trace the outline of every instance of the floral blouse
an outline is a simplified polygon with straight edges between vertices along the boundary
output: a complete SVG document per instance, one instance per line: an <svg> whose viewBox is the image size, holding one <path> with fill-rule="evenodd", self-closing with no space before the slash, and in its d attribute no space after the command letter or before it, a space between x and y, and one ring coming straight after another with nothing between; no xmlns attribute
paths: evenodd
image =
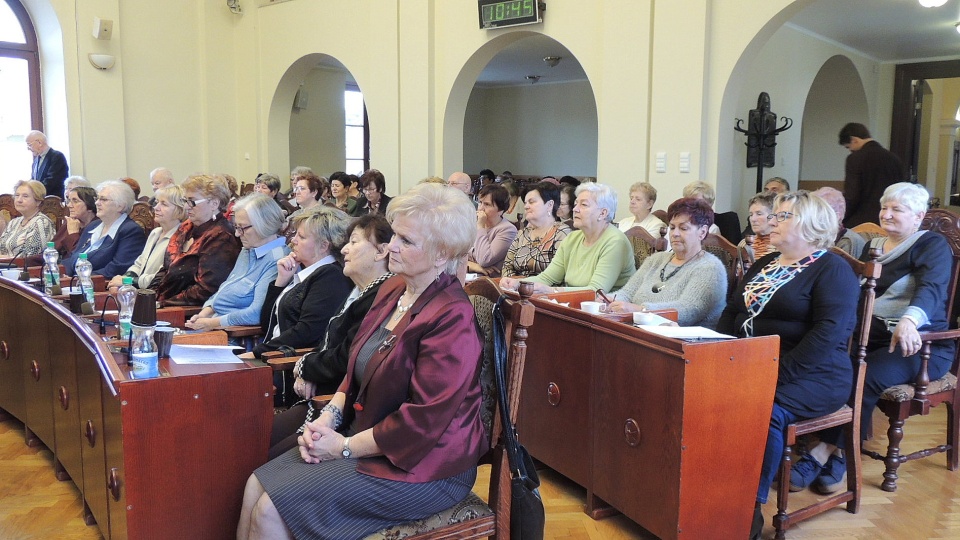
<svg viewBox="0 0 960 540"><path fill-rule="evenodd" d="M572 232L571 228L562 223L556 223L543 237L537 238L532 227L528 226L521 230L509 249L503 265L502 277L511 277L518 276L527 277L539 274L549 265L555 255L561 241Z"/></svg>

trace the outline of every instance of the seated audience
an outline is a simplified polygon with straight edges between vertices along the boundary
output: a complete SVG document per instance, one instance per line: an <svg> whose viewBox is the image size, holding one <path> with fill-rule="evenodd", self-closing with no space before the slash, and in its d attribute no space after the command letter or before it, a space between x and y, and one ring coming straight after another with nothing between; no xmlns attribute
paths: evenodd
<svg viewBox="0 0 960 540"><path fill-rule="evenodd" d="M506 209L503 215L505 219L516 225L524 223L524 200L521 199L520 185L508 175L501 181L501 186L507 190L509 197L509 201Z"/></svg>
<svg viewBox="0 0 960 540"><path fill-rule="evenodd" d="M577 178L567 175L563 175L559 180L560 185L569 185L575 188L579 186L581 182Z"/></svg>
<svg viewBox="0 0 960 540"><path fill-rule="evenodd" d="M69 191L74 188L79 187L85 187L92 188L92 184L87 179L82 176L69 176L65 181L63 196L64 203L66 202Z"/></svg>
<svg viewBox="0 0 960 540"><path fill-rule="evenodd" d="M474 246L469 255L467 271L493 277L499 277L507 252L517 235L517 227L505 218L503 214L509 202L508 190L494 183L480 189L477 213L477 236Z"/></svg>
<svg viewBox="0 0 960 540"><path fill-rule="evenodd" d="M274 418L271 440L270 460L296 446L300 426L315 419L319 412L314 409L310 400L314 395L333 394L346 373L352 342L382 283L394 275L388 271L388 252L387 247L392 235L392 230L385 217L378 215L368 215L355 220L348 229L349 240L341 252L344 257L344 274L350 278L355 286L334 317L330 319L323 341L315 349L298 360L294 372L296 378L293 384L293 391L304 400Z"/></svg>
<svg viewBox="0 0 960 540"><path fill-rule="evenodd" d="M878 259L883 268L876 287L876 298L866 361L868 366L864 384L861 414L861 438L869 434L874 410L881 395L889 387L914 381L920 369L919 355L922 345L918 331L942 331L948 328L946 317L946 299L951 277L952 252L945 238L938 233L918 229L928 207L929 195L923 186L902 181L888 186L880 200L879 224L889 235L871 240L869 248L879 248L883 254ZM819 493L832 493L846 485L846 459L838 448L842 443L841 431L833 429L821 433L821 442L795 463L791 477L791 490L800 490L812 484ZM954 355L954 340L932 342L928 373L931 381L940 379L951 366Z"/></svg>
<svg viewBox="0 0 960 540"><path fill-rule="evenodd" d="M776 221L771 232L771 241L778 250L759 259L749 270L723 312L718 328L720 332L744 337L780 335L779 373L757 494L751 538L759 538L763 523L761 504L766 502L783 453L785 428L794 421L821 416L835 411L847 402L852 391L853 373L847 346L855 324L859 290L858 281L849 265L839 256L827 250L836 236L837 222L835 214L823 200L804 191L780 194L775 201L775 212L768 217Z"/></svg>
<svg viewBox="0 0 960 540"><path fill-rule="evenodd" d="M646 182L637 182L630 186L629 195L629 210L632 215L618 222L619 229L624 232L633 227L640 226L656 239L661 237L661 228L667 225L651 213L657 198L657 190L650 184Z"/></svg>
<svg viewBox="0 0 960 540"><path fill-rule="evenodd" d="M330 185L331 197L327 199L325 204L338 208L349 214L353 214L356 208L357 203L357 199L350 196L350 188L357 179L356 175L351 175L338 171L330 175Z"/></svg>
<svg viewBox="0 0 960 540"><path fill-rule="evenodd" d="M41 182L34 180L20 180L14 186L14 207L21 215L10 220L0 237L0 257L25 257L41 254L56 232L55 226L48 216L40 212L40 204L46 194L46 189Z"/></svg>
<svg viewBox="0 0 960 540"><path fill-rule="evenodd" d="M523 280L534 283L534 292L539 294L560 292L566 290L602 290L608 292L615 291L624 285L635 272L633 248L625 235L611 224L617 208L617 195L608 185L592 183L582 183L576 190L576 203L573 213L576 230L565 238L552 261L542 273ZM514 278L502 278L500 285L505 288L516 289L520 281Z"/></svg>
<svg viewBox="0 0 960 540"><path fill-rule="evenodd" d="M772 177L765 182L764 187L764 191L772 193L775 195L785 193L791 191L790 183L785 179L781 177Z"/></svg>
<svg viewBox="0 0 960 540"><path fill-rule="evenodd" d="M277 276L277 261L289 254L285 238L279 234L285 220L282 211L273 199L260 193L254 193L240 199L235 206L233 222L235 233L240 239L242 246L233 269L214 294L205 302L202 310L187 321L184 326L197 330L211 330L228 326L257 324L267 291Z"/></svg>
<svg viewBox="0 0 960 540"><path fill-rule="evenodd" d="M713 209L716 197L714 187L708 183L701 181L695 181L686 185L683 189L682 194L684 198L693 198L705 200ZM716 212L713 226L711 225L708 232L711 234L721 235L720 229L716 222Z"/></svg>
<svg viewBox="0 0 960 540"><path fill-rule="evenodd" d="M187 211L187 220L180 225L168 243L163 268L155 277L151 287L156 290L158 300L163 306L174 305L200 306L219 288L236 262L240 247L231 225L221 213L229 202L230 192L226 182L221 176L197 175L188 177L182 184Z"/></svg>
<svg viewBox="0 0 960 540"><path fill-rule="evenodd" d="M288 217L292 218L307 210L317 207L321 204L321 194L324 188L323 183L323 179L310 171L309 173L304 172L293 177L293 195L298 207L298 209Z"/></svg>
<svg viewBox="0 0 960 540"><path fill-rule="evenodd" d="M99 225L100 221L96 215L96 207L97 193L92 187L80 187L68 188L65 203L69 214L65 216L64 221L52 239L62 260L68 257L76 247L82 233ZM42 253L27 258L27 266L40 266L44 264Z"/></svg>
<svg viewBox="0 0 960 540"><path fill-rule="evenodd" d="M149 177L154 196L147 201L151 208L156 207L156 194L163 188L176 185L175 180L171 171L163 166L152 170Z"/></svg>
<svg viewBox="0 0 960 540"><path fill-rule="evenodd" d="M125 182L113 180L103 182L97 186L98 197L96 204L100 224L81 233L75 250L62 262L66 275L73 276L75 272L75 266L80 253L87 253L87 260L93 265L93 273L109 279L128 270L142 251L146 241L146 235L142 227L127 216L135 203L134 191Z"/></svg>
<svg viewBox="0 0 960 540"><path fill-rule="evenodd" d="M508 250L502 269L502 277L527 277L539 274L547 267L555 255L560 244L572 230L557 220L557 212L560 195L560 189L555 185L546 181L531 185L526 193L524 209L528 225L520 231Z"/></svg>
<svg viewBox="0 0 960 540"><path fill-rule="evenodd" d="M354 341L346 375L332 401L322 411L318 419L305 425L297 447L255 470L245 489L237 537L242 540L253 537L360 538L381 528L436 513L469 495L475 480L478 459L489 447L481 416L480 360L482 348L473 308L459 281L451 273L471 246L476 233L474 209L461 194L436 184L420 184L393 200L387 212L395 233L389 245L389 267L398 275L383 284Z"/></svg>
<svg viewBox="0 0 960 540"><path fill-rule="evenodd" d="M575 229L572 210L576 200L576 191L577 187L570 184L562 184L560 187L560 201L558 205L557 214L559 221L574 230Z"/></svg>
<svg viewBox="0 0 960 540"><path fill-rule="evenodd" d="M122 286L122 277L133 277L133 285L139 288L148 288L156 275L162 268L167 247L171 238L181 224L186 218L187 214L182 187L173 184L158 189L155 193L154 221L157 226L151 232L147 238L144 248L133 264L124 274L115 276L109 281L108 290L113 293Z"/></svg>
<svg viewBox="0 0 960 540"><path fill-rule="evenodd" d="M277 175L270 173L262 173L255 179L255 191L266 195L275 201L275 202L281 209L285 216L291 214L295 209L288 201L281 191L281 182Z"/></svg>
<svg viewBox="0 0 960 540"><path fill-rule="evenodd" d="M277 350L282 346L297 348L316 346L326 331L328 322L349 294L352 286L349 278L344 276L340 252L346 241L346 231L351 218L338 209L320 206L297 216L292 223L297 231L291 242L291 253L277 261L277 278L269 287L260 315L260 323L264 333L264 341L254 347L253 353L259 358L264 352Z"/></svg>
<svg viewBox="0 0 960 540"><path fill-rule="evenodd" d="M704 200L684 198L676 201L669 206L667 212L670 233L671 251L654 253L644 260L640 268L620 290L615 293L608 310L615 312L630 312L669 309L676 309L678 313L678 323L682 326L701 326L715 328L724 306L727 290L727 273L723 264L717 257L703 249L701 242L706 236L713 219L713 211Z"/></svg>
<svg viewBox="0 0 960 540"><path fill-rule="evenodd" d="M357 202L356 207L352 215L356 217L368 214L379 214L384 215L391 198L385 195L385 179L383 174L377 169L368 169L359 179L358 184L362 191L362 196Z"/></svg>
<svg viewBox="0 0 960 540"><path fill-rule="evenodd" d="M835 246L841 249L855 258L859 258L863 255L866 244L866 239L857 232L843 226L842 220L846 211L846 202L841 191L831 187L822 187L812 193L824 199L836 213L840 222L838 235L835 241Z"/></svg>
<svg viewBox="0 0 960 540"><path fill-rule="evenodd" d="M776 250L770 242L770 235L773 225L768 218L772 211L776 193L769 191L763 191L753 196L748 202L749 215L748 220L750 226L749 234L754 236L752 245L748 245L745 238L738 244L738 248L745 251L750 260L755 260Z"/></svg>

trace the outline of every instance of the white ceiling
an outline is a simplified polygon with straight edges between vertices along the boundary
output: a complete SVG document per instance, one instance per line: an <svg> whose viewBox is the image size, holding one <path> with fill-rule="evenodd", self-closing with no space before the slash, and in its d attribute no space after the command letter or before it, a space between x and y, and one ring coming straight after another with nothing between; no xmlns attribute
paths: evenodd
<svg viewBox="0 0 960 540"><path fill-rule="evenodd" d="M917 0L818 0L797 14L787 24L808 33L837 43L876 61L890 63L902 63L939 59L960 58L960 35L954 25L960 21L960 0L950 0L940 8L923 8ZM494 57L479 76L477 86L486 87L531 84L526 75L541 75L538 84L579 80L586 80L585 72L570 52L553 39L542 35L536 35L513 43ZM557 67L549 68L541 58L551 55L564 57Z"/></svg>

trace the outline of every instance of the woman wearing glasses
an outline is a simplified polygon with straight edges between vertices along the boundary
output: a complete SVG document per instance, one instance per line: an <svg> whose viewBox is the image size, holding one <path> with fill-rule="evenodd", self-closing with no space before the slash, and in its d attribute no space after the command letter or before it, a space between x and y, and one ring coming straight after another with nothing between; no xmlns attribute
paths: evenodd
<svg viewBox="0 0 960 540"><path fill-rule="evenodd" d="M127 271L143 249L146 241L146 234L141 226L127 216L136 201L133 190L123 181L106 181L97 186L98 197L96 202L97 216L102 222L95 227L86 229L80 236L75 250L62 263L68 276L75 275L75 265L80 253L86 253L88 261L93 265L93 273L109 278Z"/></svg>
<svg viewBox="0 0 960 540"><path fill-rule="evenodd" d="M630 279L625 286L614 295L614 301L607 309L613 312L632 312L665 309L677 309L680 326L698 325L714 328L724 307L727 290L727 273L721 261L703 249L702 242L713 222L713 211L709 204L701 199L683 198L672 203L667 210L671 251L654 253L644 260L640 268Z"/></svg>
<svg viewBox="0 0 960 540"><path fill-rule="evenodd" d="M240 245L229 222L222 214L230 199L230 192L226 182L221 176L197 175L188 177L181 186L184 190L187 215L187 220L180 225L169 241L166 252L164 267L154 279L151 288L155 289L161 305L201 305L217 291L234 265L240 250Z"/></svg>
<svg viewBox="0 0 960 540"><path fill-rule="evenodd" d="M154 220L157 227L152 230L147 239L145 247L130 269L122 275L117 275L109 282L108 291L115 293L122 284L123 277L132 277L137 288L147 288L163 265L165 252L171 238L181 224L186 218L186 210L182 187L175 185L165 187L160 188L155 192Z"/></svg>
<svg viewBox="0 0 960 540"><path fill-rule="evenodd" d="M829 414L844 405L851 395L853 379L852 366L848 352L848 341L855 326L859 289L858 280L851 268L841 257L828 251L839 229L836 214L824 200L805 191L779 194L768 218L772 225L769 239L777 250L761 258L752 265L721 316L718 331L743 337L780 335L779 373L757 494L751 538L759 538L763 524L761 504L765 503L783 453L785 428L795 421Z"/></svg>
<svg viewBox="0 0 960 540"><path fill-rule="evenodd" d="M279 234L284 224L284 216L282 211L271 198L258 192L239 199L235 206L233 221L235 231L243 247L232 270L220 287L204 304L204 308L185 323L188 328L199 330L211 330L232 325L254 325L260 323L260 312L270 286L278 276L277 261L289 254L285 238Z"/></svg>
<svg viewBox="0 0 960 540"><path fill-rule="evenodd" d="M357 217L369 214L376 214L385 215L387 206L392 198L385 195L385 176L378 170L374 169L370 169L363 174L359 179L359 184L361 188L363 197L358 200L355 208L351 215Z"/></svg>
<svg viewBox="0 0 960 540"><path fill-rule="evenodd" d="M67 188L65 203L68 214L52 239L60 256L61 260L69 256L76 247L82 233L99 225L100 221L96 214L96 207L97 193L93 188L84 186ZM27 257L27 266L39 266L43 264L42 254Z"/></svg>

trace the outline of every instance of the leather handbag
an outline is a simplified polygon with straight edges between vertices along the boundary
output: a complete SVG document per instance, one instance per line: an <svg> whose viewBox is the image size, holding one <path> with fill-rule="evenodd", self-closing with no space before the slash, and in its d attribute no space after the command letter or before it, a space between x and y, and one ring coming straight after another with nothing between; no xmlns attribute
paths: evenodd
<svg viewBox="0 0 960 540"><path fill-rule="evenodd" d="M530 540L542 540L544 533L545 512L538 489L540 481L532 459L526 449L517 442L516 426L510 420L510 412L507 400L506 381L507 359L505 324L502 308L505 296L501 296L494 307L493 317L494 365L504 443L508 456L508 461L511 472L511 489L512 493L510 515L511 539Z"/></svg>

